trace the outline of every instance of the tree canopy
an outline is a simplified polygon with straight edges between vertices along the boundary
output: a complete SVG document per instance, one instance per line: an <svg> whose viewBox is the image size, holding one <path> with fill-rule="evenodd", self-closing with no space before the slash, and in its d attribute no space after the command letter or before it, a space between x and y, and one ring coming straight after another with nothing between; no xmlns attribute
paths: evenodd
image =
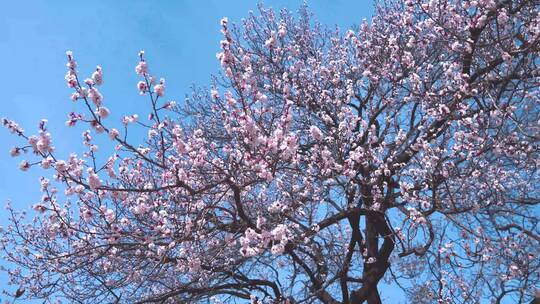
<svg viewBox="0 0 540 304"><path fill-rule="evenodd" d="M108 120L109 111L99 89L104 80L101 66L84 81L72 52L68 52L66 82L80 111L70 113L66 126L83 128L85 153L62 159L56 157L52 139L43 120L34 136L24 131L15 121L4 119L3 124L26 143L12 149L10 154L33 153L19 165L23 171L37 165L50 170L53 178L41 180L42 199L29 215L10 207L11 224L3 229L1 239L12 283L21 286L16 296L66 300L73 303L182 303L186 302L321 303L381 303L380 282L402 289L412 303L479 303L484 300L524 302L533 298L540 279L538 204L540 200L540 97L539 92L540 2L536 0L390 0L377 2L375 17L346 32L317 24L305 6L298 13L261 8L236 25L222 18L221 52L217 56L223 70L207 88L198 88L183 102L173 102L166 93L166 82L155 77L143 51L134 72L141 76L136 90L148 100L149 117L130 115L117 123ZM109 156L92 137L109 137L116 147ZM144 139L127 136L132 128L148 131Z"/></svg>

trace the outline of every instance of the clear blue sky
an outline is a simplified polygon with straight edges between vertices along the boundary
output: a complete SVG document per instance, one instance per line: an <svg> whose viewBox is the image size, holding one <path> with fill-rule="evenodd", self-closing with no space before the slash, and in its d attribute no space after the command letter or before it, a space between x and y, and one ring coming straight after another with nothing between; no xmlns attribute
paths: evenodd
<svg viewBox="0 0 540 304"><path fill-rule="evenodd" d="M0 76L0 117L7 117L18 121L25 130L35 134L38 121L47 117L54 144L60 155L81 150L81 129L68 129L64 124L68 112L77 110L77 105L69 100L70 91L65 84L65 50L73 50L79 65L79 70L83 76L90 75L97 64L103 67L105 82L101 90L104 95L104 104L112 110L112 119L119 122L120 115L138 113L145 116L148 99L138 96L135 85L138 79L134 72L138 50L145 50L152 73L167 80L167 99L182 100L192 84L204 85L209 83L210 75L218 70L219 64L215 57L221 38L219 20L226 15L231 22L238 22L251 10L257 10L257 1L124 1L3 1L0 13L0 57L2 69ZM39 177L45 173L39 169L33 169L28 172L18 170L17 165L22 158L11 158L8 151L12 146L22 143L6 130L0 130L0 204L10 200L17 209L27 208L40 199ZM359 24L364 17L369 19L373 11L371 0L322 0L308 2L318 21L329 26L338 25L343 31L353 24ZM285 7L296 12L302 1L284 1L265 1L264 5L279 9ZM393 297L392 302L397 304L399 296L387 286L381 286L384 295ZM7 288L11 290L16 288L6 286L6 277L0 274L0 290ZM6 214L0 214L0 225L6 225Z"/></svg>

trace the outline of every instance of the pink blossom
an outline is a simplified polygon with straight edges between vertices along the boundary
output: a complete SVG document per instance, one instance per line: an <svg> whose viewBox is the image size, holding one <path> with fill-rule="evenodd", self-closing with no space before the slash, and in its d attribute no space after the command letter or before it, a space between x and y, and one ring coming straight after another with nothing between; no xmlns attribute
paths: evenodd
<svg viewBox="0 0 540 304"><path fill-rule="evenodd" d="M163 96L165 88L165 81L162 77L159 84L154 86L154 93L159 97Z"/></svg>
<svg viewBox="0 0 540 304"><path fill-rule="evenodd" d="M97 115L102 118L107 118L109 116L110 112L107 107L100 106L96 111Z"/></svg>
<svg viewBox="0 0 540 304"><path fill-rule="evenodd" d="M219 98L219 94L217 90L213 89L211 91L211 97L216 100Z"/></svg>
<svg viewBox="0 0 540 304"><path fill-rule="evenodd" d="M286 35L287 31L286 25L283 23L281 23L278 32L279 37L283 38Z"/></svg>
<svg viewBox="0 0 540 304"><path fill-rule="evenodd" d="M15 122L14 121L3 118L2 120L3 124L11 133L15 134L20 135L24 133L24 130Z"/></svg>
<svg viewBox="0 0 540 304"><path fill-rule="evenodd" d="M40 213L42 213L46 211L47 210L45 206L46 205L44 205L40 203L36 204L31 207L36 211Z"/></svg>
<svg viewBox="0 0 540 304"><path fill-rule="evenodd" d="M101 181L98 176L91 167L90 169L89 167L88 172L87 182L90 188L94 190L100 187L101 185Z"/></svg>
<svg viewBox="0 0 540 304"><path fill-rule="evenodd" d="M94 84L94 83L93 79L89 78L88 78L84 80L84 83L89 86L95 85Z"/></svg>
<svg viewBox="0 0 540 304"><path fill-rule="evenodd" d="M317 141L321 141L323 136L321 131L318 127L313 125L313 126L310 127L310 133L313 138Z"/></svg>
<svg viewBox="0 0 540 304"><path fill-rule="evenodd" d="M49 169L51 165L53 162L53 158L49 156L49 157L46 158L41 161L40 164L43 169Z"/></svg>
<svg viewBox="0 0 540 304"><path fill-rule="evenodd" d="M221 26L226 27L228 23L228 19L227 17L223 17L220 21Z"/></svg>
<svg viewBox="0 0 540 304"><path fill-rule="evenodd" d="M68 87L73 88L77 87L78 83L77 82L76 76L75 76L74 72L70 71L68 71L65 77L66 83Z"/></svg>
<svg viewBox="0 0 540 304"><path fill-rule="evenodd" d="M36 148L36 150L42 153L48 152L52 151L51 142L51 137L50 133L46 132L40 131L40 135L39 138L35 144Z"/></svg>
<svg viewBox="0 0 540 304"><path fill-rule="evenodd" d="M39 151L37 147L38 137L34 135L30 136L29 136L27 141L30 146L32 146L32 149L35 151L33 152L37 152Z"/></svg>
<svg viewBox="0 0 540 304"><path fill-rule="evenodd" d="M119 131L117 129L113 128L114 129L111 129L109 133L109 137L112 139L116 138L119 134Z"/></svg>
<svg viewBox="0 0 540 304"><path fill-rule="evenodd" d="M367 257L366 263L368 264L372 264L376 262L377 261L376 257L369 257L368 259Z"/></svg>
<svg viewBox="0 0 540 304"><path fill-rule="evenodd" d="M27 171L30 167L30 165L28 161L24 160L22 161L21 161L19 165L19 169L23 171Z"/></svg>
<svg viewBox="0 0 540 304"><path fill-rule="evenodd" d="M67 169L67 165L65 161L61 160L55 162L55 167L58 172L61 173L65 172Z"/></svg>
<svg viewBox="0 0 540 304"><path fill-rule="evenodd" d="M73 52L71 51L66 51L66 54L68 58L68 62L66 66L70 69L73 70L77 67L77 64L75 60L74 62Z"/></svg>
<svg viewBox="0 0 540 304"><path fill-rule="evenodd" d="M93 215L93 211L87 208L83 208L79 211L81 212L81 216L85 222L88 222L92 219Z"/></svg>
<svg viewBox="0 0 540 304"><path fill-rule="evenodd" d="M78 90L77 95L78 93L78 98L85 98L89 97L89 96L90 93L88 89L84 87L82 87L78 88Z"/></svg>
<svg viewBox="0 0 540 304"><path fill-rule="evenodd" d="M136 73L139 75L146 75L148 72L148 66L146 62L147 61L141 60L137 65L135 69Z"/></svg>
<svg viewBox="0 0 540 304"><path fill-rule="evenodd" d="M146 83L147 82L141 81L140 80L137 84L137 88L140 92L141 96L143 94L147 91L148 91L148 87Z"/></svg>
<svg viewBox="0 0 540 304"><path fill-rule="evenodd" d="M272 246L271 249L271 253L274 255L279 255L283 253L285 249L285 247L280 243L277 244Z"/></svg>
<svg viewBox="0 0 540 304"><path fill-rule="evenodd" d="M116 217L115 212L111 209L107 209L104 213L104 215L106 219L108 222L112 222L114 221Z"/></svg>
<svg viewBox="0 0 540 304"><path fill-rule="evenodd" d="M134 114L129 116L125 116L122 118L122 122L125 126L126 125L130 123L133 123L137 121L138 121L138 115L136 114Z"/></svg>
<svg viewBox="0 0 540 304"><path fill-rule="evenodd" d="M12 147L14 148L10 149L10 155L13 157L19 156L20 154L21 149L17 147Z"/></svg>
<svg viewBox="0 0 540 304"><path fill-rule="evenodd" d="M96 69L97 70L93 72L92 76L91 76L95 85L102 85L103 83L103 79L102 70L101 66L97 66Z"/></svg>
<svg viewBox="0 0 540 304"><path fill-rule="evenodd" d="M89 92L88 95L92 100L95 105L99 107L101 105L103 98L103 97L99 91L94 87L93 87L91 88L90 88L88 92Z"/></svg>
<svg viewBox="0 0 540 304"><path fill-rule="evenodd" d="M270 37L265 41L264 45L269 48L274 48L276 43L276 39L275 32L272 31Z"/></svg>

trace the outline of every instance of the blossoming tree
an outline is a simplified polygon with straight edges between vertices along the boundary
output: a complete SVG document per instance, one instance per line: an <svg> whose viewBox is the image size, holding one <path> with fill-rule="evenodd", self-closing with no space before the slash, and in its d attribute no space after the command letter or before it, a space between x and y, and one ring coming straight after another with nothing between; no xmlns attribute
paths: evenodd
<svg viewBox="0 0 540 304"><path fill-rule="evenodd" d="M261 8L236 27L223 18L220 60L222 70L209 89L198 89L182 104L167 100L165 81L154 78L143 52L139 54L137 91L149 100L149 117L127 116L119 123L108 121L109 111L98 87L103 83L101 66L86 81L80 76L73 53L68 52L66 81L81 112L70 113L67 126L84 125L85 154L58 159L44 120L35 136L24 132L15 122L4 118L3 125L28 143L10 150L15 157L25 151L34 158L20 163L22 171L37 165L52 171L52 179L41 178L42 199L28 221L26 214L8 207L12 220L1 236L11 282L22 287L15 296L64 299L73 303L144 303L233 302L244 299L257 303L381 303L381 279L393 288L401 288L413 303L478 303L482 299L524 301L531 299L540 281L538 206L540 195L540 73L539 66L540 18L538 0L398 0L379 2L374 19L346 32L331 31L313 22L305 7L298 14ZM93 137L108 136L116 146L107 161L101 164ZM148 131L144 141L127 136L133 127Z"/></svg>

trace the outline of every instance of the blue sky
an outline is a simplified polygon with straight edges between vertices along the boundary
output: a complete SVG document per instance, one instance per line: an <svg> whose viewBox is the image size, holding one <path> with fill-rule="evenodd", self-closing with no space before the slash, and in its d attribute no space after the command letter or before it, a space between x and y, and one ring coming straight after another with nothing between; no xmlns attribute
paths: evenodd
<svg viewBox="0 0 540 304"><path fill-rule="evenodd" d="M73 152L81 151L81 129L67 129L64 125L68 112L77 110L78 105L69 100L70 90L66 87L64 79L66 58L65 51L72 50L79 64L79 73L88 77L97 65L102 65L105 82L101 89L104 96L104 104L111 109L112 115L110 119L119 122L121 115L138 113L145 116L148 99L138 96L135 85L138 79L134 72L138 50L145 50L152 74L167 79L167 99L182 100L192 84L205 85L209 83L210 75L218 71L219 64L215 57L221 38L219 20L226 15L231 22L238 22L251 10L257 10L257 1L122 1L4 1L0 13L0 57L2 69L0 76L0 117L7 117L15 120L30 133L36 133L38 120L47 117L54 144L60 156ZM51 176L37 168L24 173L16 167L24 157L15 159L9 156L9 148L22 142L5 130L0 130L0 204L10 200L17 209L27 208L40 199L39 176ZM318 21L329 26L337 25L344 31L364 18L369 18L373 12L371 0L322 0L308 2ZM295 12L303 1L265 1L264 5L277 9L285 7ZM387 286L381 286L384 295L392 297L392 302L397 303L400 296ZM0 273L0 286L12 290L17 288L6 286L6 277ZM0 214L0 226L7 223L5 214Z"/></svg>

